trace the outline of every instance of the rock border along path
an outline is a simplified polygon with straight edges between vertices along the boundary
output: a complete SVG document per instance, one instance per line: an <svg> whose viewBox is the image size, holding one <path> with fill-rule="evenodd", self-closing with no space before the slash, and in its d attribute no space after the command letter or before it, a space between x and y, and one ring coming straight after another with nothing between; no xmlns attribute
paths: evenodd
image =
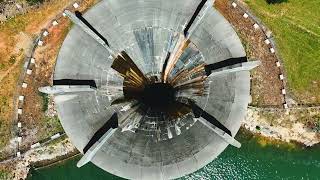
<svg viewBox="0 0 320 180"><path fill-rule="evenodd" d="M33 149L49 143L53 140L64 137L65 133L63 132L58 132L54 135L50 137L46 138L35 143L28 149L21 149L19 146L21 138L20 139L21 127L23 126L23 122L20 122L20 117L23 113L24 102L27 97L23 94L21 94L21 88L28 88L28 84L25 83L27 78L29 78L33 71L36 66L36 59L33 58L36 50L39 46L43 46L45 37L50 33L49 29L59 25L59 20L65 17L65 13L61 12L53 19L47 24L46 28L42 29L39 35L35 39L32 46L33 46L29 56L26 56L24 65L17 83L17 88L16 92L14 96L14 112L12 116L13 128L12 126L13 131L12 135L17 139L16 144L16 148L14 154L10 155L5 159L19 158L24 153L31 149ZM70 10L79 8L84 0L79 0L77 1L73 1L65 8ZM5 162L6 160L2 161L1 163Z"/></svg>
<svg viewBox="0 0 320 180"><path fill-rule="evenodd" d="M23 95L18 93L21 89L25 81L25 80L35 67L33 64L36 64L36 59L33 58L34 53L38 46L43 46L43 40L50 32L46 29L59 25L59 19L64 18L64 13L61 13L52 20L50 22L45 29L43 29L33 43L33 47L30 55L25 58L25 62L17 84L17 92L14 97L14 106L15 110L12 117L13 121L13 130L15 137L19 137L19 131L23 122L19 122L19 116L18 109L22 109L23 114L23 100L19 99L19 97L29 98ZM279 77L283 83L284 91L282 91L282 95L284 96L285 102L282 106L287 109L291 109L289 101L290 96L288 91L286 75L285 70L283 66L283 62L280 56L273 36L270 30L262 23L260 19L255 16L244 6L243 6L241 1L237 0L229 0L231 5L234 9L239 8L243 13L243 18L251 18L255 23L252 27L256 29L261 28L266 38L264 42L269 45L270 43L270 53L274 53L278 60L278 62L274 65L281 69L281 78L279 74ZM0 164L4 163L8 161L8 159L17 158L18 151L20 157L22 153L32 149L23 150L19 149L19 143L17 143L16 152L12 155L7 157L4 161L0 162ZM52 141L52 137L48 137L41 143L35 143L33 147L36 148L40 146L44 145ZM68 9L72 8L75 9L79 7L84 0L79 1L73 1L70 5ZM315 107L293 107L299 109L312 108L316 108L320 110L320 106ZM59 132L59 138L64 137L65 134ZM262 108L265 109L278 109L276 108ZM21 102L22 106L18 107ZM252 108L259 108L257 107L249 107Z"/></svg>
<svg viewBox="0 0 320 180"><path fill-rule="evenodd" d="M257 29L261 29L265 37L264 43L270 46L269 50L269 54L270 53L274 54L277 60L277 61L274 65L278 68L280 69L281 74L279 74L279 79L281 80L283 87L282 91L281 89L281 94L284 98L285 102L283 104L283 108L287 109L291 105L289 100L290 98L289 89L287 86L288 82L287 84L286 73L283 65L283 61L281 58L277 47L271 30L270 30L264 25L260 19L255 16L244 6L243 6L241 1L239 0L229 0L230 4L231 7L232 5L232 9L239 10L243 12L243 18L245 19L250 18L254 23L252 27L252 28Z"/></svg>
<svg viewBox="0 0 320 180"><path fill-rule="evenodd" d="M265 108L249 106L248 109L249 114L246 117L242 125L247 129L254 133L257 133L263 136L282 140L287 142L291 140L296 141L302 143L307 146L311 146L320 142L316 132L308 132L308 129L300 127L301 132L302 131L306 133L293 132L292 128L276 127L269 126L266 122L261 122L254 119L258 117L253 115L260 111L277 111L282 109L276 108ZM290 103L291 99L287 81L285 69L283 65L283 61L280 56L275 40L271 31L263 24L261 20L252 14L248 8L244 6L240 0L229 0L232 9L238 9L243 12L243 18L245 19L250 18L254 22L253 29L261 29L265 36L264 44L270 45L270 53L274 54L277 59L275 66L279 68L281 73L279 77L283 85L283 89L281 90L281 94L284 98L285 102L284 101L283 107L288 114L292 110L305 110L314 109L320 112L320 106L314 106L298 105L294 106ZM263 131L255 129L255 125L263 126ZM314 133L313 137L306 137L303 135L309 135ZM302 125L296 122L293 126ZM292 137L284 134L289 133Z"/></svg>

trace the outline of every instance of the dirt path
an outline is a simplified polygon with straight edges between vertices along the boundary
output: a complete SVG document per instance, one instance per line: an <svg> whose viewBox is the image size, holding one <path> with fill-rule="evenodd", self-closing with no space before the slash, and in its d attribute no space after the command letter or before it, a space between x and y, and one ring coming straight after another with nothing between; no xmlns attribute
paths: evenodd
<svg viewBox="0 0 320 180"><path fill-rule="evenodd" d="M253 26L256 23L250 18L244 18L243 16L244 12L239 8L232 8L230 0L215 0L215 6L219 11L233 26L241 38L246 50L248 58L256 59L261 61L261 65L252 71L252 88L251 86L252 103L254 106L267 107L277 107L282 108L285 101L284 97L281 92L284 87L282 82L279 78L281 71L276 65L277 59L276 55L270 52L271 45L264 42L266 40L266 36L261 28L255 30Z"/></svg>

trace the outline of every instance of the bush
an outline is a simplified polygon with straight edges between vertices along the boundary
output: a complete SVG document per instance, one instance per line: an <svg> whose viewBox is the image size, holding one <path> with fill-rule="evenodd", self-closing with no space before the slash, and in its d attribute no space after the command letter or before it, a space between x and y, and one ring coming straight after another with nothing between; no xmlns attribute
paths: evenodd
<svg viewBox="0 0 320 180"><path fill-rule="evenodd" d="M9 64L12 65L16 62L16 57L15 56L11 56L9 60Z"/></svg>
<svg viewBox="0 0 320 180"><path fill-rule="evenodd" d="M42 97L42 110L43 112L47 111L49 102L49 98L47 94L39 92L41 97Z"/></svg>
<svg viewBox="0 0 320 180"><path fill-rule="evenodd" d="M10 179L10 174L7 172L3 170L1 170L0 173L0 178L1 180L5 180Z"/></svg>
<svg viewBox="0 0 320 180"><path fill-rule="evenodd" d="M40 4L44 2L44 0L26 0L28 3L29 4L31 5Z"/></svg>
<svg viewBox="0 0 320 180"><path fill-rule="evenodd" d="M265 1L269 4L277 4L285 2L288 2L288 0L267 0Z"/></svg>
<svg viewBox="0 0 320 180"><path fill-rule="evenodd" d="M318 117L315 122L314 125L314 130L319 133L320 133L320 117Z"/></svg>

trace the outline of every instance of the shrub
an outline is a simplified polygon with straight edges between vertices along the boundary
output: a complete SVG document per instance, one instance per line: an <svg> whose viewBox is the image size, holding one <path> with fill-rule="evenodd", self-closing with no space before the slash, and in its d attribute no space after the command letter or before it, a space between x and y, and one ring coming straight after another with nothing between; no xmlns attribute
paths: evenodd
<svg viewBox="0 0 320 180"><path fill-rule="evenodd" d="M265 1L269 4L277 4L285 2L288 2L288 0L267 0Z"/></svg>
<svg viewBox="0 0 320 180"><path fill-rule="evenodd" d="M44 93L40 93L40 95L42 98L42 111L44 112L48 109L49 99L48 95Z"/></svg>
<svg viewBox="0 0 320 180"><path fill-rule="evenodd" d="M16 57L15 56L11 56L9 60L9 64L12 65L16 62Z"/></svg>
<svg viewBox="0 0 320 180"><path fill-rule="evenodd" d="M320 117L317 117L317 118L314 123L314 130L319 133L320 133Z"/></svg>
<svg viewBox="0 0 320 180"><path fill-rule="evenodd" d="M26 0L28 3L29 4L31 5L40 4L45 1L43 0Z"/></svg>

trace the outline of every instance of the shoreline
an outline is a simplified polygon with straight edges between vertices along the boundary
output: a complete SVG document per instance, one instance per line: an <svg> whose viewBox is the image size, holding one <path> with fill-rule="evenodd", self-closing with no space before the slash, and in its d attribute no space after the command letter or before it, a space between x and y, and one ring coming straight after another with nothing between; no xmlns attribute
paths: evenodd
<svg viewBox="0 0 320 180"><path fill-rule="evenodd" d="M245 118L242 123L242 127L247 130L252 134L267 138L273 145L275 143L271 142L275 139L285 143L294 142L300 143L306 147L313 147L320 142L320 137L319 133L312 132L308 129L304 127L304 124L297 122L292 123L292 127L286 127L279 125L274 126L270 124L266 118L262 117L259 113L259 109L263 111L263 108L251 108L249 107ZM50 144L36 149L32 149L24 153L21 157L14 160L16 163L13 172L15 175L14 179L26 179L28 176L33 165L39 163L39 164L43 163L47 164L34 169L39 169L49 167L53 165L58 164L71 158L77 156L75 155L68 156L68 154L77 151L67 137L67 139L60 140L54 144Z"/></svg>
<svg viewBox="0 0 320 180"><path fill-rule="evenodd" d="M79 153L73 153L78 152L67 137L59 142L35 149L32 149L26 152L18 161L15 167L14 172L15 175L14 180L26 179L30 174L32 167L36 170L52 166L60 163L79 155ZM284 143L288 143L292 141L295 143L299 143L305 147L312 147L320 142L320 138L315 136L313 140L308 132L305 131L306 135L300 133L299 135L290 136L292 129L287 128L278 126L271 126L258 114L258 110L254 108L248 108L247 116L244 119L241 127L248 131L249 133L263 137L268 139L271 143L277 147L275 143L271 142L274 140L279 140ZM260 126L260 130L256 129L256 126ZM44 163L44 165L40 164Z"/></svg>
<svg viewBox="0 0 320 180"><path fill-rule="evenodd" d="M288 120L282 117L278 117L275 121L277 121L278 125L273 125L273 121L271 124L265 116L261 115L261 112L263 112L263 108L254 108L248 107L247 114L245 118L242 123L242 127L250 131L251 133L260 135L260 136L272 139L279 140L286 143L295 142L300 143L307 147L311 147L315 145L320 143L320 133L315 132L306 127L303 123L296 121L289 121L290 128L285 126L286 125L281 125L282 121ZM289 117L290 120L297 118L293 115L289 115L290 110L286 110L283 112L285 117Z"/></svg>
<svg viewBox="0 0 320 180"><path fill-rule="evenodd" d="M70 159L80 155L80 152L77 150L73 151L72 151L64 155L55 157L56 158L41 161L37 161L31 164L31 168L36 170L49 167L54 165L59 164Z"/></svg>
<svg viewBox="0 0 320 180"><path fill-rule="evenodd" d="M69 140L70 139L64 139L59 142L42 147L34 149L32 149L23 154L20 158L17 159L12 173L14 175L13 180L15 180L26 179L28 176L30 168L35 164L39 163L43 163L47 162L54 161L53 163L46 164L46 166L50 166L49 165L67 158L70 156L67 155L73 152L78 152L75 148ZM62 157L66 157L66 158L60 159L58 159Z"/></svg>

